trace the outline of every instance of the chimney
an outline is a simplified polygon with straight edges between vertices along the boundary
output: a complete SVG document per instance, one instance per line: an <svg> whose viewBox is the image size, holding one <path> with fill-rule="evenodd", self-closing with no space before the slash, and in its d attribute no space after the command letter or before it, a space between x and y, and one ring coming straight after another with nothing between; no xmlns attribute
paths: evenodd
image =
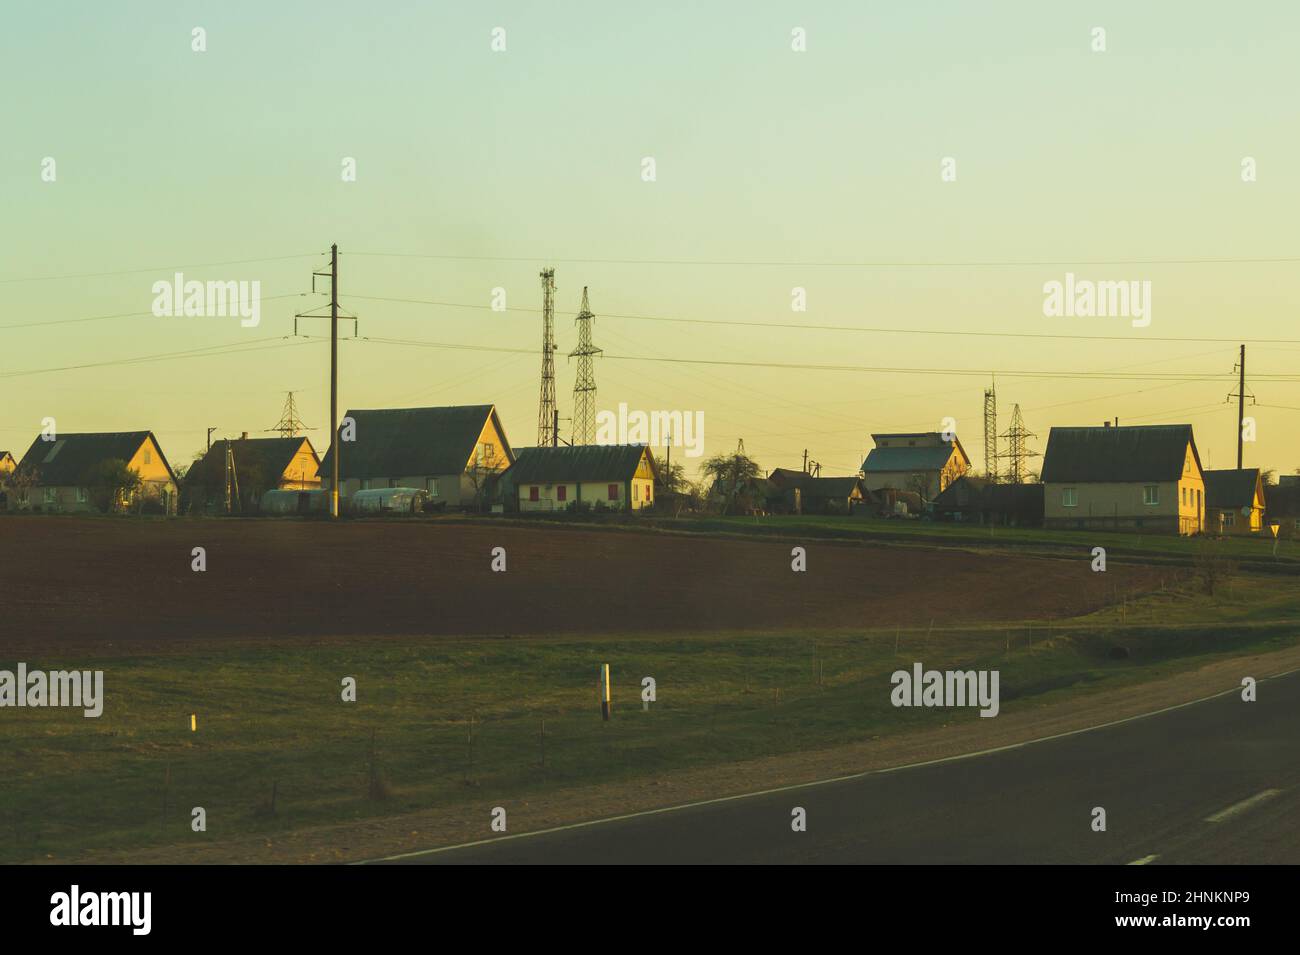
<svg viewBox="0 0 1300 955"><path fill-rule="evenodd" d="M242 432L241 436L241 440L247 440L248 438L248 432Z"/></svg>
<svg viewBox="0 0 1300 955"><path fill-rule="evenodd" d="M1106 420L1103 424L1104 429L1105 428L1110 428L1111 424L1110 420Z"/></svg>

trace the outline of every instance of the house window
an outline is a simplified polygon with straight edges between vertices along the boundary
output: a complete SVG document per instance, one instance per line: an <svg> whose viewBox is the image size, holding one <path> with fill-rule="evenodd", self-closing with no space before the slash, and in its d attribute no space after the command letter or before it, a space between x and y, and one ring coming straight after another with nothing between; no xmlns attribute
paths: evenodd
<svg viewBox="0 0 1300 955"><path fill-rule="evenodd" d="M439 486L437 478L430 477L426 479L426 487L430 497L439 497Z"/></svg>
<svg viewBox="0 0 1300 955"><path fill-rule="evenodd" d="M612 501L618 500L618 484L614 483L608 484L608 499Z"/></svg>
<svg viewBox="0 0 1300 955"><path fill-rule="evenodd" d="M529 500L534 502L539 500L539 488L536 486L531 486L529 490Z"/></svg>
<svg viewBox="0 0 1300 955"><path fill-rule="evenodd" d="M1187 506L1188 504L1189 488L1183 487L1181 490L1182 505Z"/></svg>
<svg viewBox="0 0 1300 955"><path fill-rule="evenodd" d="M83 487L76 488L76 499L78 503L86 503L87 499L87 489Z"/></svg>
<svg viewBox="0 0 1300 955"><path fill-rule="evenodd" d="M1144 505L1158 505L1159 501L1158 496L1158 485L1147 485L1143 487L1143 499Z"/></svg>
<svg viewBox="0 0 1300 955"><path fill-rule="evenodd" d="M557 501L567 501L567 485L559 485L557 488Z"/></svg>
<svg viewBox="0 0 1300 955"><path fill-rule="evenodd" d="M1062 507L1073 507L1077 506L1077 488L1064 488L1062 491Z"/></svg>
<svg viewBox="0 0 1300 955"><path fill-rule="evenodd" d="M1231 512L1223 512L1221 516L1224 527L1233 527L1235 520L1235 514Z"/></svg>
<svg viewBox="0 0 1300 955"><path fill-rule="evenodd" d="M151 454L151 449L146 448L143 453L143 462L145 465L149 465L152 463Z"/></svg>
<svg viewBox="0 0 1300 955"><path fill-rule="evenodd" d="M46 506L51 506L56 502L57 496L56 488L48 487L43 489L43 501Z"/></svg>

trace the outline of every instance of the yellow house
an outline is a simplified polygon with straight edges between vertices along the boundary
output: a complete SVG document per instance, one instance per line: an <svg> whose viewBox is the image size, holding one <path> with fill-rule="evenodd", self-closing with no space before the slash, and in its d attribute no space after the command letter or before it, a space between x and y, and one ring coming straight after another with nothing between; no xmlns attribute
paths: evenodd
<svg viewBox="0 0 1300 955"><path fill-rule="evenodd" d="M17 463L11 453L7 451L0 451L0 477L11 473L15 470Z"/></svg>
<svg viewBox="0 0 1300 955"><path fill-rule="evenodd" d="M397 409L349 410L340 424L340 496L346 498L360 490L401 487L426 490L430 501L452 507L481 507L495 479L516 460L494 405L477 405ZM330 491L335 445L330 446L319 466L320 487Z"/></svg>
<svg viewBox="0 0 1300 955"><path fill-rule="evenodd" d="M970 459L954 434L949 441L940 432L873 434L874 447L862 465L864 487L869 490L889 488L917 492L927 501L936 497L970 468Z"/></svg>
<svg viewBox="0 0 1300 955"><path fill-rule="evenodd" d="M1204 471L1207 501L1207 530L1212 533L1230 535L1248 535L1261 533L1264 527L1265 513L1265 494L1260 469L1224 469Z"/></svg>
<svg viewBox="0 0 1300 955"><path fill-rule="evenodd" d="M592 445L571 447L546 447L522 449L517 460L504 479L515 495L520 512L567 510L581 503L597 509L638 510L653 506L656 469L650 449L642 445Z"/></svg>
<svg viewBox="0 0 1300 955"><path fill-rule="evenodd" d="M1189 535L1205 530L1205 483L1191 425L1168 425L1121 427L1108 425L1102 427L1051 428L1041 474L1044 491L1044 526L1049 528L1125 530Z"/></svg>
<svg viewBox="0 0 1300 955"><path fill-rule="evenodd" d="M37 436L15 471L29 485L19 492L18 508L58 512L81 512L137 506L153 506L168 514L175 513L177 497L176 478L153 433L149 431L120 433L77 433ZM119 460L140 477L140 486L124 498L117 488L102 486L102 465Z"/></svg>
<svg viewBox="0 0 1300 955"><path fill-rule="evenodd" d="M226 451L228 445L234 462L234 474L240 497L240 512L247 512L266 490L282 489L307 490L319 488L320 480L318 473L320 461L309 439L302 436L263 438L250 438L246 431L239 439L215 441L207 452L191 466L184 479L189 507L201 508L205 505L224 501L226 478Z"/></svg>

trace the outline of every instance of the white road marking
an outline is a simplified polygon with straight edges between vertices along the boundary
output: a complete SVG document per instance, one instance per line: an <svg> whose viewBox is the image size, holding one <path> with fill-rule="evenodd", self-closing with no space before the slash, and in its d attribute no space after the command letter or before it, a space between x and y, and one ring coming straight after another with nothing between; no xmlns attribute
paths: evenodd
<svg viewBox="0 0 1300 955"><path fill-rule="evenodd" d="M1225 808L1205 818L1206 823L1219 823L1232 818L1281 793L1281 789L1267 789L1246 799Z"/></svg>
<svg viewBox="0 0 1300 955"><path fill-rule="evenodd" d="M1151 854L1126 864L1132 866L1139 866L1146 865L1157 859L1159 855Z"/></svg>
<svg viewBox="0 0 1300 955"><path fill-rule="evenodd" d="M357 865L392 861L453 851L494 843L538 836L723 803L830 784L994 754L1123 724L1210 701L1229 694L1240 693L1240 685L1201 698L1109 722L999 747L893 767L872 770L826 779L641 811L520 833L486 838L465 843L397 854L351 863ZM1278 679L1300 672L1299 668L1264 678L1260 681Z"/></svg>

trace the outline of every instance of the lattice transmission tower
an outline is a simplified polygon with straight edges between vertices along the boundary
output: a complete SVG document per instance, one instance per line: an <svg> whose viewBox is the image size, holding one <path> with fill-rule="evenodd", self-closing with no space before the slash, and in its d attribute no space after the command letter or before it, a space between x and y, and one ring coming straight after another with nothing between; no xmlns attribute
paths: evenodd
<svg viewBox="0 0 1300 955"><path fill-rule="evenodd" d="M569 358L578 358L574 390L573 445L590 445L595 443L596 387L592 357L603 352L592 344L591 326L595 317L589 308L587 287L583 287L580 311L575 321L578 327L578 347L569 354Z"/></svg>
<svg viewBox="0 0 1300 955"><path fill-rule="evenodd" d="M291 391L287 393L286 402L279 421L269 431L278 432L285 437L296 437L307 428L298 416L294 395L295 393Z"/></svg>
<svg viewBox="0 0 1300 955"><path fill-rule="evenodd" d="M546 269L540 273L543 295L543 351L541 385L538 418L537 445L541 447L554 446L557 442L557 437L554 356L555 351L554 332L554 311L555 269Z"/></svg>
<svg viewBox="0 0 1300 955"><path fill-rule="evenodd" d="M1007 474L1008 481L1012 483L1022 483L1027 473L1027 458L1038 457L1038 452L1030 450L1027 445L1027 439L1038 437L1025 427L1018 404L1014 404L1009 431L1002 436L1007 439L1007 452L1006 457L1008 461Z"/></svg>

